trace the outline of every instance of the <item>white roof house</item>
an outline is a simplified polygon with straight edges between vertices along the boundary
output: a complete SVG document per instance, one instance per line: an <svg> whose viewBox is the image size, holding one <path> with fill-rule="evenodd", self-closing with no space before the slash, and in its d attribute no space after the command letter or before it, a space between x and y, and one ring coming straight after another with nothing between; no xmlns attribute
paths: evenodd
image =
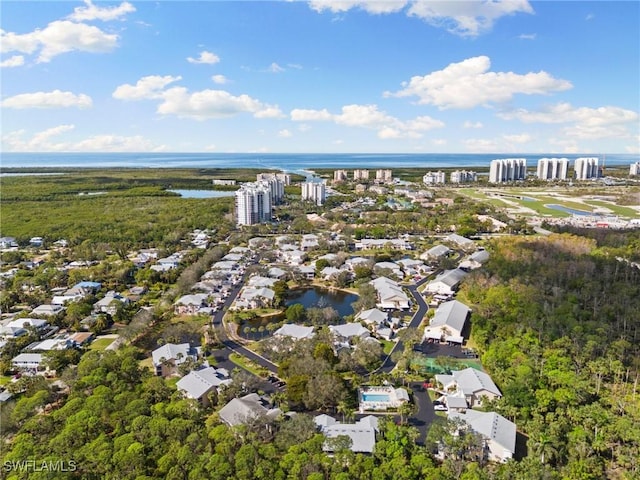
<svg viewBox="0 0 640 480"><path fill-rule="evenodd" d="M93 310L97 312L106 312L112 314L116 313L116 306L119 304L128 304L129 300L121 294L114 291L109 291L102 299L98 301L93 304Z"/></svg>
<svg viewBox="0 0 640 480"><path fill-rule="evenodd" d="M460 283L467 274L467 272L458 268L451 270L447 270L426 285L425 290L426 292L445 295L451 295L455 293Z"/></svg>
<svg viewBox="0 0 640 480"><path fill-rule="evenodd" d="M485 250L478 250L472 254L467 258L459 264L459 268L467 269L471 270L479 268L489 259L489 253Z"/></svg>
<svg viewBox="0 0 640 480"><path fill-rule="evenodd" d="M345 266L348 268L353 271L355 267L360 266L366 266L373 265L374 261L370 258L362 257L352 257L354 258L350 258L345 261Z"/></svg>
<svg viewBox="0 0 640 480"><path fill-rule="evenodd" d="M10 338L13 337L17 337L27 333L27 327L29 326L38 329L44 328L48 325L47 321L42 319L24 318L19 318L7 323L2 327L0 327L0 337Z"/></svg>
<svg viewBox="0 0 640 480"><path fill-rule="evenodd" d="M456 371L452 371L451 375L436 375L435 378L437 382L441 384L446 391L453 392L461 392L465 397L469 406L472 407L481 405L484 398L494 399L502 397L502 394L489 375L479 370L472 368Z"/></svg>
<svg viewBox="0 0 640 480"><path fill-rule="evenodd" d="M376 308L360 311L354 318L359 321L363 321L369 325L373 324L380 325L385 323L388 319L388 313L382 311Z"/></svg>
<svg viewBox="0 0 640 480"><path fill-rule="evenodd" d="M213 367L207 367L203 369L193 371L179 380L176 385L178 390L182 391L186 397L196 400L205 405L209 404L207 396L212 390L220 388L218 387L229 384L233 381L229 378L229 372L225 369L217 369Z"/></svg>
<svg viewBox="0 0 640 480"><path fill-rule="evenodd" d="M251 287L271 287L278 281L274 278L270 278L258 275L253 275L248 279L247 285Z"/></svg>
<svg viewBox="0 0 640 480"><path fill-rule="evenodd" d="M177 366L185 362L188 358L197 359L197 349L193 347L188 343L176 344L168 343L152 351L152 361L158 376L172 374Z"/></svg>
<svg viewBox="0 0 640 480"><path fill-rule="evenodd" d="M43 355L38 353L21 353L12 359L12 363L13 367L22 370L29 370L34 371L38 370L41 366L43 362Z"/></svg>
<svg viewBox="0 0 640 480"><path fill-rule="evenodd" d="M267 418L275 418L282 413L280 409L276 408L274 409L270 408L267 401L256 393L252 393L240 398L234 398L223 407L219 412L219 418L229 426L237 426L245 423L263 415L267 416Z"/></svg>
<svg viewBox="0 0 640 480"><path fill-rule="evenodd" d="M357 453L373 453L375 445L375 435L378 430L378 423L376 417L369 416L365 417L353 424L340 423L332 417L325 415L319 415L313 419L316 424L327 439L332 439L342 435L347 436L351 439L351 443L350 450ZM332 446L330 441L324 443L323 450L329 452L333 451Z"/></svg>
<svg viewBox="0 0 640 480"><path fill-rule="evenodd" d="M60 305L42 304L44 305L40 305L31 311L31 315L36 315L53 316L61 313L65 308Z"/></svg>
<svg viewBox="0 0 640 480"><path fill-rule="evenodd" d="M420 258L424 260L432 260L440 258L446 255L451 251L450 248L444 245L436 245L422 254Z"/></svg>
<svg viewBox="0 0 640 480"><path fill-rule="evenodd" d="M486 442L486 446L489 459L494 461L505 462L514 456L516 445L516 425L502 416L494 412L484 412L473 410L468 410L464 413L456 412L449 412L448 419L460 419L465 421L472 430L480 434Z"/></svg>
<svg viewBox="0 0 640 480"><path fill-rule="evenodd" d="M453 300L440 305L430 323L425 329L424 335L425 339L434 339L447 341L457 343L463 343L463 337L462 333L464 329L470 309L465 305L457 300Z"/></svg>
<svg viewBox="0 0 640 480"><path fill-rule="evenodd" d="M374 264L374 270L383 270L387 269L391 271L393 275L398 278L402 278L403 276L401 268L398 264L391 262L378 262Z"/></svg>
<svg viewBox="0 0 640 480"><path fill-rule="evenodd" d="M475 243L474 241L460 235L453 233L446 237L446 241L453 243L460 247L465 248L475 248Z"/></svg>
<svg viewBox="0 0 640 480"><path fill-rule="evenodd" d="M308 338L313 338L315 335L313 326L311 327L293 324L285 324L273 332L273 336L283 336L292 338L298 340Z"/></svg>
<svg viewBox="0 0 640 480"><path fill-rule="evenodd" d="M378 298L378 302L377 306L382 309L409 309L409 299L397 282L385 277L380 277L370 282L373 285L377 292Z"/></svg>
<svg viewBox="0 0 640 480"><path fill-rule="evenodd" d="M332 325L328 327L331 333L340 340L344 340L349 341L354 338L358 338L362 339L366 338L370 336L370 331L359 323L346 323L342 325Z"/></svg>

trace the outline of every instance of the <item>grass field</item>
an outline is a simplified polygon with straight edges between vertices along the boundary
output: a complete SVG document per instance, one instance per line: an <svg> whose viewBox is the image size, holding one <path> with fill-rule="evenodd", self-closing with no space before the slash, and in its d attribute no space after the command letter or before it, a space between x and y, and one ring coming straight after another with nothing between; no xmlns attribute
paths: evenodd
<svg viewBox="0 0 640 480"><path fill-rule="evenodd" d="M95 340L91 343L91 344L89 348L92 350L97 350L101 351L106 349L109 345L115 341L115 338L100 338Z"/></svg>

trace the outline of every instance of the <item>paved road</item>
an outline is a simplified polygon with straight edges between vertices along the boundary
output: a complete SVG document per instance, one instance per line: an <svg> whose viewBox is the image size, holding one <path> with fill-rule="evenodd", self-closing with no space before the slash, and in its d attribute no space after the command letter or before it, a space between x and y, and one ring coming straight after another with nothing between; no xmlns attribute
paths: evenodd
<svg viewBox="0 0 640 480"><path fill-rule="evenodd" d="M413 285L406 287L412 295L416 304L418 305L418 309L414 314L409 324L408 328L418 328L428 311L429 307L422 295L418 292L418 288L429 280L429 277L425 277ZM396 351L401 352L404 348L403 342L399 340L385 359L380 367L376 372L390 373L396 365L391 357Z"/></svg>
<svg viewBox="0 0 640 480"><path fill-rule="evenodd" d="M418 429L420 435L417 440L416 443L420 445L424 445L429 427L436 417L432 402L429 397L428 393L420 382L414 382L410 384L413 391L413 395L414 401L418 409L416 413L408 419L408 424Z"/></svg>
<svg viewBox="0 0 640 480"><path fill-rule="evenodd" d="M275 374L278 374L278 366L272 362L247 348L228 336L226 328L223 321L223 318L226 312L236 299L242 288L246 279L244 275L239 284L233 287L225 301L223 307L213 315L212 324L216 330L219 339L230 352L235 352L245 357Z"/></svg>

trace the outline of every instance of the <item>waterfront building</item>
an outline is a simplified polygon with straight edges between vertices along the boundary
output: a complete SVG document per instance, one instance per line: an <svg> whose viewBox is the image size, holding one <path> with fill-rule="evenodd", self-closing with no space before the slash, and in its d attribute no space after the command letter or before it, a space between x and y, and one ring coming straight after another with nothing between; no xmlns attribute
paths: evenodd
<svg viewBox="0 0 640 480"><path fill-rule="evenodd" d="M278 173L279 174L265 173L261 173L257 175L257 183L259 184L268 186L271 197L271 204L276 205L282 203L284 196L284 187L290 183L290 175Z"/></svg>
<svg viewBox="0 0 640 480"><path fill-rule="evenodd" d="M567 158L542 158L538 160L537 173L538 179L545 180L566 180L568 171L569 161Z"/></svg>
<svg viewBox="0 0 640 480"><path fill-rule="evenodd" d="M353 179L354 181L361 180L368 180L369 178L369 170L363 169L355 169L353 173Z"/></svg>
<svg viewBox="0 0 640 480"><path fill-rule="evenodd" d="M508 159L498 159L491 161L489 177L489 182L494 183L500 183L513 181L526 180L526 158L510 158Z"/></svg>
<svg viewBox="0 0 640 480"><path fill-rule="evenodd" d="M324 183L318 182L302 182L302 188L301 192L302 196L302 200L311 201L315 203L319 206L323 205L326 199L326 188Z"/></svg>
<svg viewBox="0 0 640 480"><path fill-rule="evenodd" d="M463 171L456 170L450 174L450 183L464 183L473 182L477 181L477 174L475 171L471 171L461 170Z"/></svg>
<svg viewBox="0 0 640 480"><path fill-rule="evenodd" d="M342 182L347 180L348 179L347 172L346 170L338 170L334 171L334 179L333 177L334 182Z"/></svg>
<svg viewBox="0 0 640 480"><path fill-rule="evenodd" d="M381 183L387 183L392 182L393 178L392 177L392 171L389 169L380 169L376 170L376 176L375 178L376 182Z"/></svg>
<svg viewBox="0 0 640 480"><path fill-rule="evenodd" d="M585 180L594 178L598 178L599 174L599 161L597 157L582 157L576 159L574 168L575 174L575 178L578 180Z"/></svg>
<svg viewBox="0 0 640 480"><path fill-rule="evenodd" d="M428 185L435 184L444 184L446 180L446 176L444 172L440 171L436 172L427 172L423 177L423 183Z"/></svg>
<svg viewBox="0 0 640 480"><path fill-rule="evenodd" d="M630 169L629 174L631 176L635 176L640 175L640 162L635 162L630 165Z"/></svg>
<svg viewBox="0 0 640 480"><path fill-rule="evenodd" d="M270 221L272 217L272 205L271 198L272 192L268 182L245 183L235 194L235 203L236 225L251 225L263 222Z"/></svg>

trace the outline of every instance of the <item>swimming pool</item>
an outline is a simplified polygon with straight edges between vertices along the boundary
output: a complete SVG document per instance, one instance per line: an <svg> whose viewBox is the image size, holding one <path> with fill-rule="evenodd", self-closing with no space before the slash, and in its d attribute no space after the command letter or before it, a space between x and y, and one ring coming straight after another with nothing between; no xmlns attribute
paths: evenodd
<svg viewBox="0 0 640 480"><path fill-rule="evenodd" d="M390 402L390 397L388 394L368 393L362 393L362 401L365 402Z"/></svg>

